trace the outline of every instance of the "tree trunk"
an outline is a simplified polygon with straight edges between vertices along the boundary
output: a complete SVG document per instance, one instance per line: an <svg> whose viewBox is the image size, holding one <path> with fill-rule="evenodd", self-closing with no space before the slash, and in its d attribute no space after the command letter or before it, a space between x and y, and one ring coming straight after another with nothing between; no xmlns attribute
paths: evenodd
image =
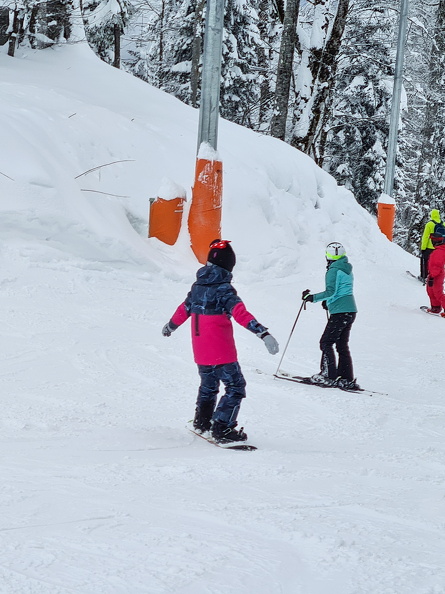
<svg viewBox="0 0 445 594"><path fill-rule="evenodd" d="M270 113L269 107L273 94L271 90L271 83L269 73L271 72L270 67L271 58L270 55L270 49L266 49L271 46L269 37L270 21L268 17L269 0L260 0L258 16L259 16L258 27L261 39L264 44L259 46L257 54L258 56L258 66L261 70L260 71L261 80L260 85L260 92L257 125L257 129L263 129L267 126Z"/></svg>
<svg viewBox="0 0 445 594"><path fill-rule="evenodd" d="M37 33L43 33L46 37L47 33L46 26L47 22L46 5L44 6L34 5L32 8L28 26L29 32L29 43L34 50L36 48L41 49L48 46L48 44L43 44L42 42L38 42L36 36ZM43 29L38 30L38 22L39 12L41 13L40 15L39 22L41 26L44 25Z"/></svg>
<svg viewBox="0 0 445 594"><path fill-rule="evenodd" d="M286 5L277 71L275 98L275 108L271 124L271 135L282 140L285 140L289 100L290 87L292 75L293 62L296 40L296 28L298 19L299 5L299 0L288 0Z"/></svg>
<svg viewBox="0 0 445 594"><path fill-rule="evenodd" d="M9 36L8 47L8 56L14 57L15 54L16 42L19 29L19 10L15 9L13 14L13 18L12 29Z"/></svg>
<svg viewBox="0 0 445 594"><path fill-rule="evenodd" d="M158 55L159 63L159 67L162 68L164 53L164 30L165 22L164 24L165 14L165 0L161 0L161 6L159 20L160 29L159 38L159 51Z"/></svg>
<svg viewBox="0 0 445 594"><path fill-rule="evenodd" d="M272 2L277 12L280 22L283 23L284 21L285 12L284 7L284 0L272 0Z"/></svg>
<svg viewBox="0 0 445 594"><path fill-rule="evenodd" d="M200 78L199 73L199 68L202 52L202 17L206 1L207 0L197 0L195 8L195 18L193 28L193 37L191 62L190 83L191 93L190 102L193 107L198 107L198 98L199 82Z"/></svg>
<svg viewBox="0 0 445 594"><path fill-rule="evenodd" d="M113 27L114 43L114 56L113 67L120 69L121 57L121 27L119 23L115 23Z"/></svg>

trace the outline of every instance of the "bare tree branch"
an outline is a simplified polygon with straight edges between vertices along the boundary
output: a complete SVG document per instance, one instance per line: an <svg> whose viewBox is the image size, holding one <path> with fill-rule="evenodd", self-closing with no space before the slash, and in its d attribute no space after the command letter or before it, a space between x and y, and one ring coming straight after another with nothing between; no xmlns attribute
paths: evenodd
<svg viewBox="0 0 445 594"><path fill-rule="evenodd" d="M94 168L88 170L80 174L73 179L77 179L82 176L107 166L113 165L118 163L129 162L133 162L136 160L132 159L129 159L125 160L121 160L101 165Z"/></svg>

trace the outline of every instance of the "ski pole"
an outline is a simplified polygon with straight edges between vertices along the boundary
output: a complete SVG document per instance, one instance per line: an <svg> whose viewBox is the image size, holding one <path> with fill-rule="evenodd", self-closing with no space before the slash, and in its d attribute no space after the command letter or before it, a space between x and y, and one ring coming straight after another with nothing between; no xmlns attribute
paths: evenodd
<svg viewBox="0 0 445 594"><path fill-rule="evenodd" d="M300 308L296 317L295 321L293 325L288 339L284 349L280 360L275 375L278 374L280 367L289 344L291 338L303 308L305 309L306 304L306 300L303 300Z"/></svg>

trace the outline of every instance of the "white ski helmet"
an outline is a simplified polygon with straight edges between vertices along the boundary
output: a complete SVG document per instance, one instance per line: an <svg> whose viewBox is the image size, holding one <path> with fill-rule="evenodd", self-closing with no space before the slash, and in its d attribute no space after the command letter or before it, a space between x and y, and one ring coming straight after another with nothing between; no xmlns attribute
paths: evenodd
<svg viewBox="0 0 445 594"><path fill-rule="evenodd" d="M326 259L334 261L339 259L345 256L346 254L344 246L340 243L336 242L332 242L326 246Z"/></svg>

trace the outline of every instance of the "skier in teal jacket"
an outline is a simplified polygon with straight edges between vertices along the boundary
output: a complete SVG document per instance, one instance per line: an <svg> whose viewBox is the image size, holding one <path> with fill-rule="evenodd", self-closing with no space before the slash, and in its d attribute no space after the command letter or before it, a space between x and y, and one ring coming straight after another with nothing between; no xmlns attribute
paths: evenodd
<svg viewBox="0 0 445 594"><path fill-rule="evenodd" d="M301 296L304 301L315 303L321 301L324 307L330 314L326 327L320 340L320 348L322 352L320 373L311 377L313 382L328 385L337 385L345 389L358 389L354 377L352 360L349 348L349 338L352 325L356 317L357 309L353 293L353 279L352 266L348 261L345 250L342 244L333 241L326 248L327 271L325 277L326 291L313 294L306 289ZM338 365L334 351L335 344L338 354Z"/></svg>

